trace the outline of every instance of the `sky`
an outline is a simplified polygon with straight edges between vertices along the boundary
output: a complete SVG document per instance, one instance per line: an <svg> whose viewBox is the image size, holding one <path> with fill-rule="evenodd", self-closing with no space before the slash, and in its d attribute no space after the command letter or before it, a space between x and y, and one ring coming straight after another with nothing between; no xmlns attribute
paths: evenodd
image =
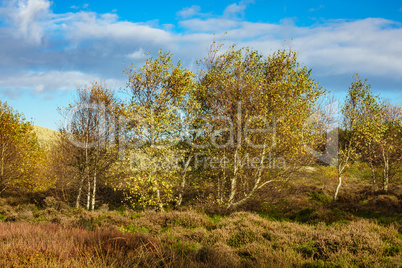
<svg viewBox="0 0 402 268"><path fill-rule="evenodd" d="M353 74L359 73L361 78L367 78L373 92L398 104L402 104L402 1L377 1L371 0L359 1L285 1L252 0L238 1L164 1L36 0L0 0L0 100L5 101L35 124L56 130L62 123L63 117L56 111L57 107L64 107L73 101L75 88L99 81L116 90L124 89L128 78L123 73L124 68L133 64L138 67L144 60L144 53L149 52L152 56L159 49L172 51L176 60L180 59L185 67L196 70L196 61L205 57L213 40L223 40L227 44L235 43L240 47L250 47L268 56L279 49L291 49L297 52L299 61L302 65L312 69L312 76L323 87L337 96L344 96L353 80Z"/></svg>

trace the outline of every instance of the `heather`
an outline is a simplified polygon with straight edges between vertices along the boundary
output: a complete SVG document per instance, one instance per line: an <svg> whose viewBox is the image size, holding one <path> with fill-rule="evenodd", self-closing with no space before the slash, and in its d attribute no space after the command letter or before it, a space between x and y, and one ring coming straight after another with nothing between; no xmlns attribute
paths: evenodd
<svg viewBox="0 0 402 268"><path fill-rule="evenodd" d="M399 267L401 259L402 242L400 214L396 212L379 214L384 206L399 208L398 198L391 194L371 196L369 201L353 203L340 200L336 203L326 201L324 192L302 196L292 199L293 209L287 208L285 200L264 211L231 211L211 212L208 207L190 208L160 212L153 210L135 210L123 207L116 210L109 210L105 207L91 212L83 209L74 209L51 197L46 197L43 201L43 206L25 203L17 204L18 198L1 198L0 216L0 266L7 267L183 267ZM349 193L357 199L356 194ZM359 212L352 212L358 208Z"/></svg>

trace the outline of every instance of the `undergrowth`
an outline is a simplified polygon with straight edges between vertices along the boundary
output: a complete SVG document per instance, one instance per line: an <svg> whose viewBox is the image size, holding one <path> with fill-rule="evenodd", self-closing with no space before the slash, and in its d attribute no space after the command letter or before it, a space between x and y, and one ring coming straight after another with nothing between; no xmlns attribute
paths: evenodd
<svg viewBox="0 0 402 268"><path fill-rule="evenodd" d="M398 267L402 254L402 237L398 230L398 222L384 226L367 219L358 219L342 222L309 224L287 221L275 221L250 212L234 212L226 216L209 216L204 213L195 211L174 211L163 213L148 211L139 212L127 210L123 215L113 211L107 212L92 212L77 210L65 213L48 209L36 211L31 219L10 219L0 223L0 267L167 267L381 267ZM299 218L310 214L310 210L299 214ZM36 221L39 214L42 220Z"/></svg>

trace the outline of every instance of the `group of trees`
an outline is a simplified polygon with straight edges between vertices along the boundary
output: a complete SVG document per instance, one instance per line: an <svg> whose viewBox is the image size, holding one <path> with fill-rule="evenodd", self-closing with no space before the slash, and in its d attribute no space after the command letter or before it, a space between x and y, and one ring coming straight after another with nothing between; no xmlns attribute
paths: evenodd
<svg viewBox="0 0 402 268"><path fill-rule="evenodd" d="M144 205L155 205L162 210L165 205L171 203L181 205L185 191L202 191L206 189L210 192L207 198L229 208L236 207L254 197L270 183L285 181L299 167L312 161L303 148L303 136L313 135L303 127L304 122L314 112L316 100L325 92L311 79L309 69L298 66L296 53L292 52L280 51L268 57L264 57L256 51L232 47L222 54L217 45L211 49L209 56L200 63L201 70L197 75L181 66L180 62L173 64L170 53L159 52L159 57L155 59L150 57L140 69L129 68L126 72L129 79L127 92L131 97L126 106L133 122L127 129L131 140L142 141L144 145L134 151L136 156L142 155L151 165L139 168L125 176L124 181L121 185L129 190L129 196L134 202L141 200Z"/></svg>
<svg viewBox="0 0 402 268"><path fill-rule="evenodd" d="M327 94L311 77L311 70L298 64L296 52L282 50L266 57L256 51L232 47L222 52L221 45L214 42L207 57L200 61L197 74L182 66L180 61L174 62L170 53L159 51L156 58L149 56L140 68L128 67L125 71L128 78L125 99L117 98L110 89L98 83L77 89L77 99L67 107L59 110L67 123L60 128L57 143L46 152L38 146L31 126L5 104L1 103L0 139L1 147L1 190L11 186L28 185L32 190L55 189L60 198L72 205L94 209L98 203L109 201L97 192L114 190L125 194L125 200L135 206L151 206L162 210L168 205L180 206L199 197L224 207L235 208L260 195L268 185L274 184L280 186L302 167L321 162L307 148L325 151L326 136L335 129L328 127L328 118L323 117L314 123L308 123L314 114L325 113L318 104ZM338 168L339 186L333 191L336 200L345 170L355 161L365 162L371 168L373 185L375 191L379 174L383 179L383 189L387 191L389 182L401 168L402 145L401 107L380 100L372 94L368 85L357 77L352 84L342 110L339 142L329 161L323 161Z"/></svg>
<svg viewBox="0 0 402 268"><path fill-rule="evenodd" d="M117 157L117 148L114 144L115 119L118 115L120 111L120 107L114 96L112 91L97 83L93 83L90 87L86 87L77 89L77 99L67 107L59 110L65 119L65 125L59 130L60 134L58 143L53 149L54 151L52 156L57 165L54 174L59 177L58 182L63 191L63 196L75 197L74 202L77 208L83 204L88 209L94 210L96 200L97 186L100 179L104 181L109 177L113 177L112 166L116 163Z"/></svg>
<svg viewBox="0 0 402 268"><path fill-rule="evenodd" d="M21 114L15 111L5 102L0 102L0 193L22 189L25 191L38 191L46 189L53 185L53 181L45 176L45 171L42 167L46 165L46 158L45 151L40 147L32 126Z"/></svg>
<svg viewBox="0 0 402 268"><path fill-rule="evenodd" d="M343 121L341 130L342 132L339 152L338 175L339 183L333 199L337 198L339 188L342 181L342 176L348 166L355 161L359 161L367 163L371 169L372 177L373 190L377 192L378 186L377 177L382 176L382 189L387 193L390 179L394 178L401 171L402 165L402 110L401 106L382 100L371 92L371 87L367 84L367 80L362 81L357 74L355 80L350 86L346 100L342 108Z"/></svg>

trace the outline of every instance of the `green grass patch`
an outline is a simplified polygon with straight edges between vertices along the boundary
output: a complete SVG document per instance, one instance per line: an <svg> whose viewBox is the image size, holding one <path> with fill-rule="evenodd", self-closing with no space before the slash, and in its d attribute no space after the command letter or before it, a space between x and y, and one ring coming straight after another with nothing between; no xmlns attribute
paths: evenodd
<svg viewBox="0 0 402 268"><path fill-rule="evenodd" d="M124 228L124 227L119 228L122 232L139 233L150 234L150 230L143 226L128 225L128 226Z"/></svg>

